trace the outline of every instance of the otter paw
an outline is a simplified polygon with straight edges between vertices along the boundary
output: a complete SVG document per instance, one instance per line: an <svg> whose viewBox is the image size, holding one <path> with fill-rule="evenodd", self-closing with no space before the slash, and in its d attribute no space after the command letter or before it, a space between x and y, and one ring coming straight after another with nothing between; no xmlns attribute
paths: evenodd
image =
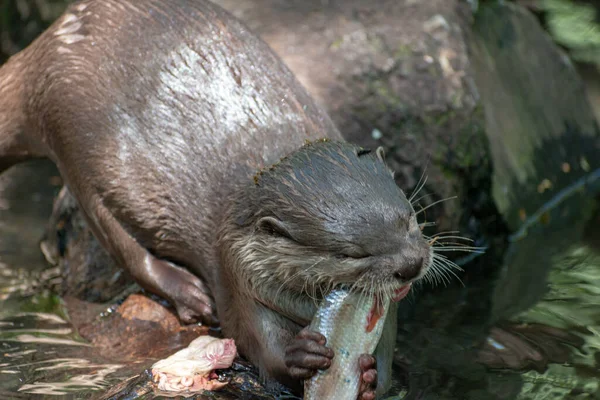
<svg viewBox="0 0 600 400"><path fill-rule="evenodd" d="M375 357L367 354L362 354L359 359L359 366L361 373L361 382L358 396L358 400L374 400L376 391L377 379L376 361Z"/></svg>
<svg viewBox="0 0 600 400"><path fill-rule="evenodd" d="M290 376L295 379L307 379L313 376L319 370L325 370L331 366L331 361L334 355L333 350L325 346L326 342L326 338L321 334L304 328L298 334L286 350L284 360Z"/></svg>
<svg viewBox="0 0 600 400"><path fill-rule="evenodd" d="M152 259L149 276L153 276L154 280L148 282L146 286L158 288L157 293L163 296L176 308L180 321L185 324L189 324L199 322L211 326L216 326L218 323L214 302L210 294L210 291L201 279L185 269L168 261L159 259Z"/></svg>
<svg viewBox="0 0 600 400"><path fill-rule="evenodd" d="M180 321L185 324L190 324L199 322L211 326L216 326L220 323L217 318L212 299L202 290L192 283L189 282L182 286L180 292L172 296L171 301L174 305L177 311Z"/></svg>

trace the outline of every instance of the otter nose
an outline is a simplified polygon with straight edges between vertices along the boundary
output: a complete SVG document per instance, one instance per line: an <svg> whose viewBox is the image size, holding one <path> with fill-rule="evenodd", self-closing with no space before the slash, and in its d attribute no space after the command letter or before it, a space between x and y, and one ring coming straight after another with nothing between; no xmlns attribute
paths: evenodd
<svg viewBox="0 0 600 400"><path fill-rule="evenodd" d="M406 260L400 265L399 265L397 270L394 274L394 277L399 280L406 281L410 280L418 276L422 268L423 264L423 258L415 258L410 260Z"/></svg>

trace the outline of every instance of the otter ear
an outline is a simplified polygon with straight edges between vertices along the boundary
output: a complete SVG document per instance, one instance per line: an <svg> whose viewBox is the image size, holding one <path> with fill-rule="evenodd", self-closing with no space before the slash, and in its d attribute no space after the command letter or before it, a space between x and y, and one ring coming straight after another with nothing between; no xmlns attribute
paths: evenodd
<svg viewBox="0 0 600 400"><path fill-rule="evenodd" d="M291 235L285 223L282 221L274 217L262 217L257 223L257 228L263 231L272 235L277 235L292 239Z"/></svg>
<svg viewBox="0 0 600 400"><path fill-rule="evenodd" d="M377 157L381 162L385 163L385 151L383 147L381 146L380 146L376 149L376 153Z"/></svg>

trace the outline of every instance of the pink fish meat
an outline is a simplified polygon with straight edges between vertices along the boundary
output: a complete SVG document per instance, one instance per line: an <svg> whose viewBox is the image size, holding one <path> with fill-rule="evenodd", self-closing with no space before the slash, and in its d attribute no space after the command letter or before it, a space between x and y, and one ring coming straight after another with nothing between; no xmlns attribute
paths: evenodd
<svg viewBox="0 0 600 400"><path fill-rule="evenodd" d="M214 370L226 368L231 366L236 355L237 350L233 339L221 339L208 336L200 336L189 344L187 348L181 350L167 358L156 362L152 367L153 379L159 390L168 391L181 391L194 392L204 390L217 390L228 383L218 381Z"/></svg>

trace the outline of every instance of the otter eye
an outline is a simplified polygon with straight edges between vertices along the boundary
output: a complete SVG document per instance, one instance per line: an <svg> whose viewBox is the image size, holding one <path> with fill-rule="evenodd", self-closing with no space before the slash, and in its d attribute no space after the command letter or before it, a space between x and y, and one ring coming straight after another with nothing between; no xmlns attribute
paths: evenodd
<svg viewBox="0 0 600 400"><path fill-rule="evenodd" d="M260 230L271 235L275 235L287 238L288 239L293 240L285 224L281 221L273 217L263 217L258 221L257 226Z"/></svg>
<svg viewBox="0 0 600 400"><path fill-rule="evenodd" d="M369 257L369 255L365 254L353 254L351 255L347 254L339 253L335 255L336 260L337 259L343 260L348 259L363 259Z"/></svg>

